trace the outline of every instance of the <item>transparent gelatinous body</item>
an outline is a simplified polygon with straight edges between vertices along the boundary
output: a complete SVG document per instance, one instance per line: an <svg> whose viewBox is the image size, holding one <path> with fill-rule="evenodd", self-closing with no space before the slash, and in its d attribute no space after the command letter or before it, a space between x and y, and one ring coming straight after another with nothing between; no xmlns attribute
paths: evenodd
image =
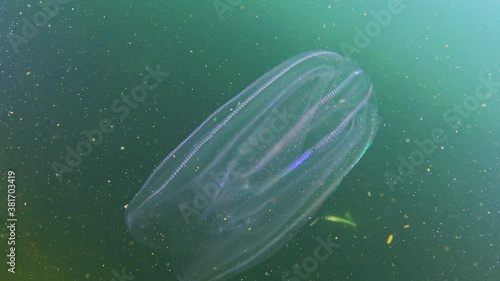
<svg viewBox="0 0 500 281"><path fill-rule="evenodd" d="M342 179L358 161L371 143L377 128L377 117L372 85L368 77L352 61L332 52L316 51L292 57L265 74L213 113L173 151L158 166L129 205L126 218L130 232L139 241L157 251L170 254L172 266L179 279L192 281L205 280L224 280L257 264L268 258L287 242L335 189Z"/></svg>

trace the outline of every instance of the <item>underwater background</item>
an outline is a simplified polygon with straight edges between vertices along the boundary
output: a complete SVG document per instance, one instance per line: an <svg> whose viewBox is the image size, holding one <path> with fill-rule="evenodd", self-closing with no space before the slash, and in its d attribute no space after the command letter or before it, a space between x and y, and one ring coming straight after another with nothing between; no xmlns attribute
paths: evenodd
<svg viewBox="0 0 500 281"><path fill-rule="evenodd" d="M377 98L380 127L369 150L297 236L270 259L229 280L287 280L285 273L302 266L318 245L318 240L330 237L338 245L326 260L298 273L288 274L289 280L479 280L500 280L500 25L498 1L381 1L217 0L195 1L108 1L44 0L40 1L2 0L0 4L0 217L5 226L0 230L1 262L0 280L177 280L168 258L137 243L128 232L124 216L127 205L156 166L211 113L267 71L296 54L313 50L329 50L351 58L370 76ZM15 273L9 272L10 234L8 216L9 170L15 173ZM66 165L68 154L95 128L108 128L73 168ZM131 92L153 68L162 72L158 85L139 102L127 100ZM346 218L346 213L358 226L332 222L324 217L333 216Z"/></svg>

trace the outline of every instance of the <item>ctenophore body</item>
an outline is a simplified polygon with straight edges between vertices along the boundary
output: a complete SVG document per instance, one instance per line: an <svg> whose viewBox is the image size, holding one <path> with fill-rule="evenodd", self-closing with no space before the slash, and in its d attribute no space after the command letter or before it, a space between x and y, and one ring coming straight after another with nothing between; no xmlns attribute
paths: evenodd
<svg viewBox="0 0 500 281"><path fill-rule="evenodd" d="M168 254L173 268L179 279L187 281L225 280L269 258L291 239L294 235L334 191L342 179L360 159L372 141L378 126L378 121L373 87L368 76L351 60L329 51L315 51L293 56L265 74L213 113L158 165L128 206L126 220L129 229L134 238L156 251Z"/></svg>

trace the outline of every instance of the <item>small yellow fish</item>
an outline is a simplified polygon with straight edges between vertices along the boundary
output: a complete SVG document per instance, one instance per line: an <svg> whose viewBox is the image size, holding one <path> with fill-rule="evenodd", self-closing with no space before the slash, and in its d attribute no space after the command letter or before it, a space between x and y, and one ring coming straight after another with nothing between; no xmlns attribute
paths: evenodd
<svg viewBox="0 0 500 281"><path fill-rule="evenodd" d="M326 216L323 218L329 221L341 223L346 224L351 226L356 227L357 225L354 221L349 213L346 213L344 218L339 217L331 215L330 216Z"/></svg>

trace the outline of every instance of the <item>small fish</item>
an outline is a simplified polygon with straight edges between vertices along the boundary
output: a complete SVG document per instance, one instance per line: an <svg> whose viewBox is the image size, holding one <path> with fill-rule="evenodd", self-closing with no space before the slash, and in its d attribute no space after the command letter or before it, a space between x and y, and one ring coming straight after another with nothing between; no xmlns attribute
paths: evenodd
<svg viewBox="0 0 500 281"><path fill-rule="evenodd" d="M346 213L345 218L343 218L331 215L330 216L326 216L323 218L329 221L341 223L346 224L351 226L356 227L357 225L353 220L350 214L348 213Z"/></svg>

